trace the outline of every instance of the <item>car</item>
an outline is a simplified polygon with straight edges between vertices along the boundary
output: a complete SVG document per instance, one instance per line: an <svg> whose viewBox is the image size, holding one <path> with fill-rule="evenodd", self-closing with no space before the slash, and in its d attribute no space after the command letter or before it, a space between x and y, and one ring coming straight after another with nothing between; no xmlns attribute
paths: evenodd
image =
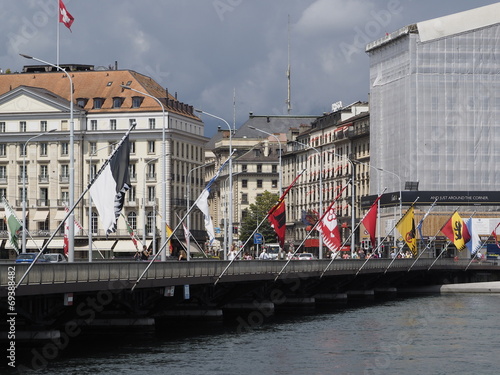
<svg viewBox="0 0 500 375"><path fill-rule="evenodd" d="M63 255L59 253L48 253L50 254L45 254L44 256L49 262L54 263L62 262L66 262L67 260L64 255Z"/></svg>
<svg viewBox="0 0 500 375"><path fill-rule="evenodd" d="M16 263L32 263L38 255L40 253L20 253L16 258ZM51 262L45 257L47 256L43 254L42 253L37 260L37 262L46 263Z"/></svg>
<svg viewBox="0 0 500 375"><path fill-rule="evenodd" d="M298 255L298 259L301 260L311 260L315 259L314 255L311 253L302 253Z"/></svg>

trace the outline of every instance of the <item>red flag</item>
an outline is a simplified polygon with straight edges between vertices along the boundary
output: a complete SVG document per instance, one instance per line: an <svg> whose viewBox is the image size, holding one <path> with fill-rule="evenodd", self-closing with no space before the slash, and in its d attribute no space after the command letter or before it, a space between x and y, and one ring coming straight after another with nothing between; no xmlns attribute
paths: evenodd
<svg viewBox="0 0 500 375"><path fill-rule="evenodd" d="M500 221L496 226L492 232L491 236L493 236L495 240L495 244L500 248L499 242L498 242L496 230L497 230L498 226L500 226Z"/></svg>
<svg viewBox="0 0 500 375"><path fill-rule="evenodd" d="M375 240L376 234L375 236L376 228L376 223L378 215L378 202L381 196L380 194L378 197L372 205L368 212L365 215L361 222L362 222L365 227L366 231L369 233L372 246L375 246Z"/></svg>
<svg viewBox="0 0 500 375"><path fill-rule="evenodd" d="M283 249L284 247L286 228L286 221L285 204L284 200L280 200L271 210L271 212L268 217L268 220L273 228L276 234L281 248Z"/></svg>
<svg viewBox="0 0 500 375"><path fill-rule="evenodd" d="M64 253L67 257L68 256L69 242L68 234L69 232L69 217L66 221L65 219L64 228L64 236L63 245Z"/></svg>
<svg viewBox="0 0 500 375"><path fill-rule="evenodd" d="M341 246L340 233L335 212L332 208L327 214L323 216L322 220L318 224L317 229L323 237L324 243L330 250L335 252L339 250Z"/></svg>
<svg viewBox="0 0 500 375"><path fill-rule="evenodd" d="M74 20L74 18L67 10L62 0L59 0L59 22L62 23L71 31L71 26Z"/></svg>

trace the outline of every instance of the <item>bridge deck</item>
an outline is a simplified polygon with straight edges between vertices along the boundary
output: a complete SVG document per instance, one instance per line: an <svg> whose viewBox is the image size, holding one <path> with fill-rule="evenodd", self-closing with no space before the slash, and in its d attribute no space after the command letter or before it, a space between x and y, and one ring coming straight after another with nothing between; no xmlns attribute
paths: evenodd
<svg viewBox="0 0 500 375"><path fill-rule="evenodd" d="M131 288L147 266L147 262L100 261L90 263L86 262L35 264L16 291L16 296L54 293L122 289ZM229 263L228 261L199 260L187 262L170 261L162 262L154 262L136 288L143 288L192 284L213 284ZM383 274L387 269L387 273L406 272L412 265L415 259L396 259L389 268L392 259L372 259L367 262L363 260L333 260L324 277L339 275L355 275L363 264L360 274ZM285 264L285 261L235 261L222 277L219 283L258 280L273 280ZM329 260L314 260L312 261L291 261L280 278L318 278L329 263ZM14 271L16 284L28 269L28 264L2 263L0 267L0 297L6 296L9 277ZM457 270L465 270L469 263L468 260L439 259L432 267L432 271ZM477 271L482 269L491 271L500 269L494 262L471 263L469 269ZM435 259L419 259L410 272L428 270Z"/></svg>

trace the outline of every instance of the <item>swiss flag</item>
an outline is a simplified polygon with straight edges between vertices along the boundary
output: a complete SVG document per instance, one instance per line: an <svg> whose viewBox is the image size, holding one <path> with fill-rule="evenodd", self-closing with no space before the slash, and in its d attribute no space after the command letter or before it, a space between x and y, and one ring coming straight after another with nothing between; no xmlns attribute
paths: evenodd
<svg viewBox="0 0 500 375"><path fill-rule="evenodd" d="M62 0L59 0L59 22L64 24L71 32L71 26L74 20L74 18L67 10Z"/></svg>

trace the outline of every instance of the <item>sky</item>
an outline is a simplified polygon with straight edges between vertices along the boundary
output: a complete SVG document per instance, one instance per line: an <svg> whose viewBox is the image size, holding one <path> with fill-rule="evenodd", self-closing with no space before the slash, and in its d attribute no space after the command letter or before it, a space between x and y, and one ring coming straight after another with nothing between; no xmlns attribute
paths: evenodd
<svg viewBox="0 0 500 375"><path fill-rule="evenodd" d="M367 101L369 94L369 59L365 51L365 45L407 25L498 2L482 0L211 0L62 0L75 19L70 31L56 19L58 0L2 1L0 20L0 69L15 72L34 62L20 57L19 52L53 63L57 62L57 30L59 26L59 64L87 64L106 67L118 65L118 69L130 69L151 77L172 93L177 93L179 100L223 119L237 128L247 120L250 112L256 115L288 115L287 102L287 67L290 62L291 115L309 115L318 116L331 111L332 104L340 101L345 105L358 101ZM218 126L227 127L220 121L203 115L206 137L213 137Z"/></svg>

